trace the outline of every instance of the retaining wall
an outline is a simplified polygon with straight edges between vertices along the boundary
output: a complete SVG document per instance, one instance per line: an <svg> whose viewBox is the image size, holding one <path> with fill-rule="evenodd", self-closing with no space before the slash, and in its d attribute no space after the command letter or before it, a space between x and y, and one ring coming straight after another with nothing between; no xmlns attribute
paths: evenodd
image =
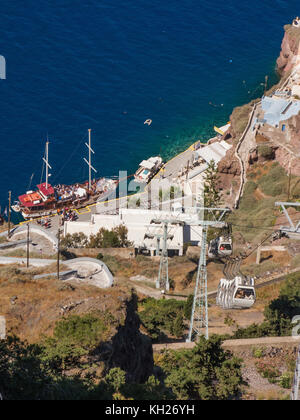
<svg viewBox="0 0 300 420"><path fill-rule="evenodd" d="M114 256L126 259L130 259L135 257L135 249L133 248L68 248L68 252L72 253L78 257L87 257L96 258L100 253L105 256L105 255Z"/></svg>

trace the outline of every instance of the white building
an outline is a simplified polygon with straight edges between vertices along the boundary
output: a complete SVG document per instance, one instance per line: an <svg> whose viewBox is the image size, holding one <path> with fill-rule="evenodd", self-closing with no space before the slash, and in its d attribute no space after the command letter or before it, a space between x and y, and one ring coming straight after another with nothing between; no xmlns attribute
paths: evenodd
<svg viewBox="0 0 300 420"><path fill-rule="evenodd" d="M201 240L202 228L198 226L191 226L188 224L197 221L197 216L183 213L149 210L135 209L120 209L119 214L115 215L95 214L91 214L91 220L86 222L81 221L65 222L64 227L64 235L82 232L88 236L95 234L102 228L110 230L122 224L126 226L128 230L128 240L132 242L137 250L144 249L150 251L153 256L158 245L155 237L151 238L152 235L163 234L163 229L162 225L155 224L151 224L152 219L160 219L158 220L168 219L186 221L184 226L169 224L168 229L168 235L172 236L167 242L168 250L173 251L179 255L183 255L183 244L188 243L196 246ZM159 246L162 247L162 239Z"/></svg>
<svg viewBox="0 0 300 420"><path fill-rule="evenodd" d="M227 152L232 146L225 141L223 140L219 142L212 143L202 148L198 149L195 153L197 157L199 157L205 161L205 162L210 163L212 160L217 164L224 158Z"/></svg>

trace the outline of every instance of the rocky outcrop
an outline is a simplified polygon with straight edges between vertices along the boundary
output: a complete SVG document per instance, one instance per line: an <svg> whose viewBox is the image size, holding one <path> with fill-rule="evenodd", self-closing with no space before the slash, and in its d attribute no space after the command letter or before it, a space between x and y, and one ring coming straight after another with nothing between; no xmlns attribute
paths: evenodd
<svg viewBox="0 0 300 420"><path fill-rule="evenodd" d="M296 28L291 25L287 25L283 28L285 29L285 34L281 46L281 52L279 57L277 60L277 69L280 75L284 76L291 72L295 63L297 54L299 49L300 33L300 28Z"/></svg>
<svg viewBox="0 0 300 420"><path fill-rule="evenodd" d="M140 320L137 311L137 296L133 293L130 300L126 301L126 315L124 325L118 327L118 331L112 340L112 352L108 364L109 369L116 367L120 368L126 372L126 376L127 382L136 383L144 383L153 372L154 365L153 356L152 343L150 338L140 332Z"/></svg>
<svg viewBox="0 0 300 420"><path fill-rule="evenodd" d="M235 156L235 149L233 146L226 154L224 158L219 162L218 167L218 172L221 173L226 174L230 174L235 176L239 176L240 174L240 166L238 161L236 157Z"/></svg>
<svg viewBox="0 0 300 420"><path fill-rule="evenodd" d="M278 148L276 151L276 161L286 170L287 174L291 173L291 175L298 176L300 176L300 163L299 158L293 157L289 152L282 148Z"/></svg>
<svg viewBox="0 0 300 420"><path fill-rule="evenodd" d="M298 155L300 152L300 114L296 115L298 116L293 116L288 122L288 129L290 140L290 144L293 149Z"/></svg>

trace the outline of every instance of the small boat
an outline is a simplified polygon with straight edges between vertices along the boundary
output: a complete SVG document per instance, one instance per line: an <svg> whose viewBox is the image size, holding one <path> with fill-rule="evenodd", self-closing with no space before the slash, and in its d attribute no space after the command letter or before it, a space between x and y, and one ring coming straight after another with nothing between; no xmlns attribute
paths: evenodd
<svg viewBox="0 0 300 420"><path fill-rule="evenodd" d="M149 182L158 172L162 167L163 166L163 162L161 157L157 156L158 157L152 157L147 160L143 160L139 165L139 169L137 171L134 176L136 182L141 183L149 183Z"/></svg>
<svg viewBox="0 0 300 420"><path fill-rule="evenodd" d="M21 213L25 220L47 216L57 213L57 210L61 210L67 208L78 209L107 199L112 196L118 185L118 181L107 178L92 179L92 171L97 172L93 167L91 163L91 153L94 153L91 147L91 130L89 130L89 143L85 145L89 148L89 160L83 158L89 167L89 180L87 181L70 185L58 185L52 186L48 180L50 176L49 171L51 167L48 160L49 142L47 139L45 156L43 160L46 167L46 181L38 185L36 191L31 190L18 197L18 200L12 205L12 209L16 212Z"/></svg>

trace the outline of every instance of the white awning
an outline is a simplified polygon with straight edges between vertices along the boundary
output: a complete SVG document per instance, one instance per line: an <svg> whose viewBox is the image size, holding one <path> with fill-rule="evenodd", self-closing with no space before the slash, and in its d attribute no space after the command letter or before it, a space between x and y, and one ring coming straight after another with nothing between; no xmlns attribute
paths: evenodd
<svg viewBox="0 0 300 420"><path fill-rule="evenodd" d="M143 160L140 164L139 166L147 169L150 170L155 166L155 163L148 160L146 161L147 160Z"/></svg>
<svg viewBox="0 0 300 420"><path fill-rule="evenodd" d="M86 194L86 190L80 187L74 192L80 197L84 197Z"/></svg>
<svg viewBox="0 0 300 420"><path fill-rule="evenodd" d="M218 143L213 143L198 150L195 153L203 159L208 163L212 160L214 160L216 164L217 163L224 158L227 152L232 146L225 142L226 141L222 141Z"/></svg>

